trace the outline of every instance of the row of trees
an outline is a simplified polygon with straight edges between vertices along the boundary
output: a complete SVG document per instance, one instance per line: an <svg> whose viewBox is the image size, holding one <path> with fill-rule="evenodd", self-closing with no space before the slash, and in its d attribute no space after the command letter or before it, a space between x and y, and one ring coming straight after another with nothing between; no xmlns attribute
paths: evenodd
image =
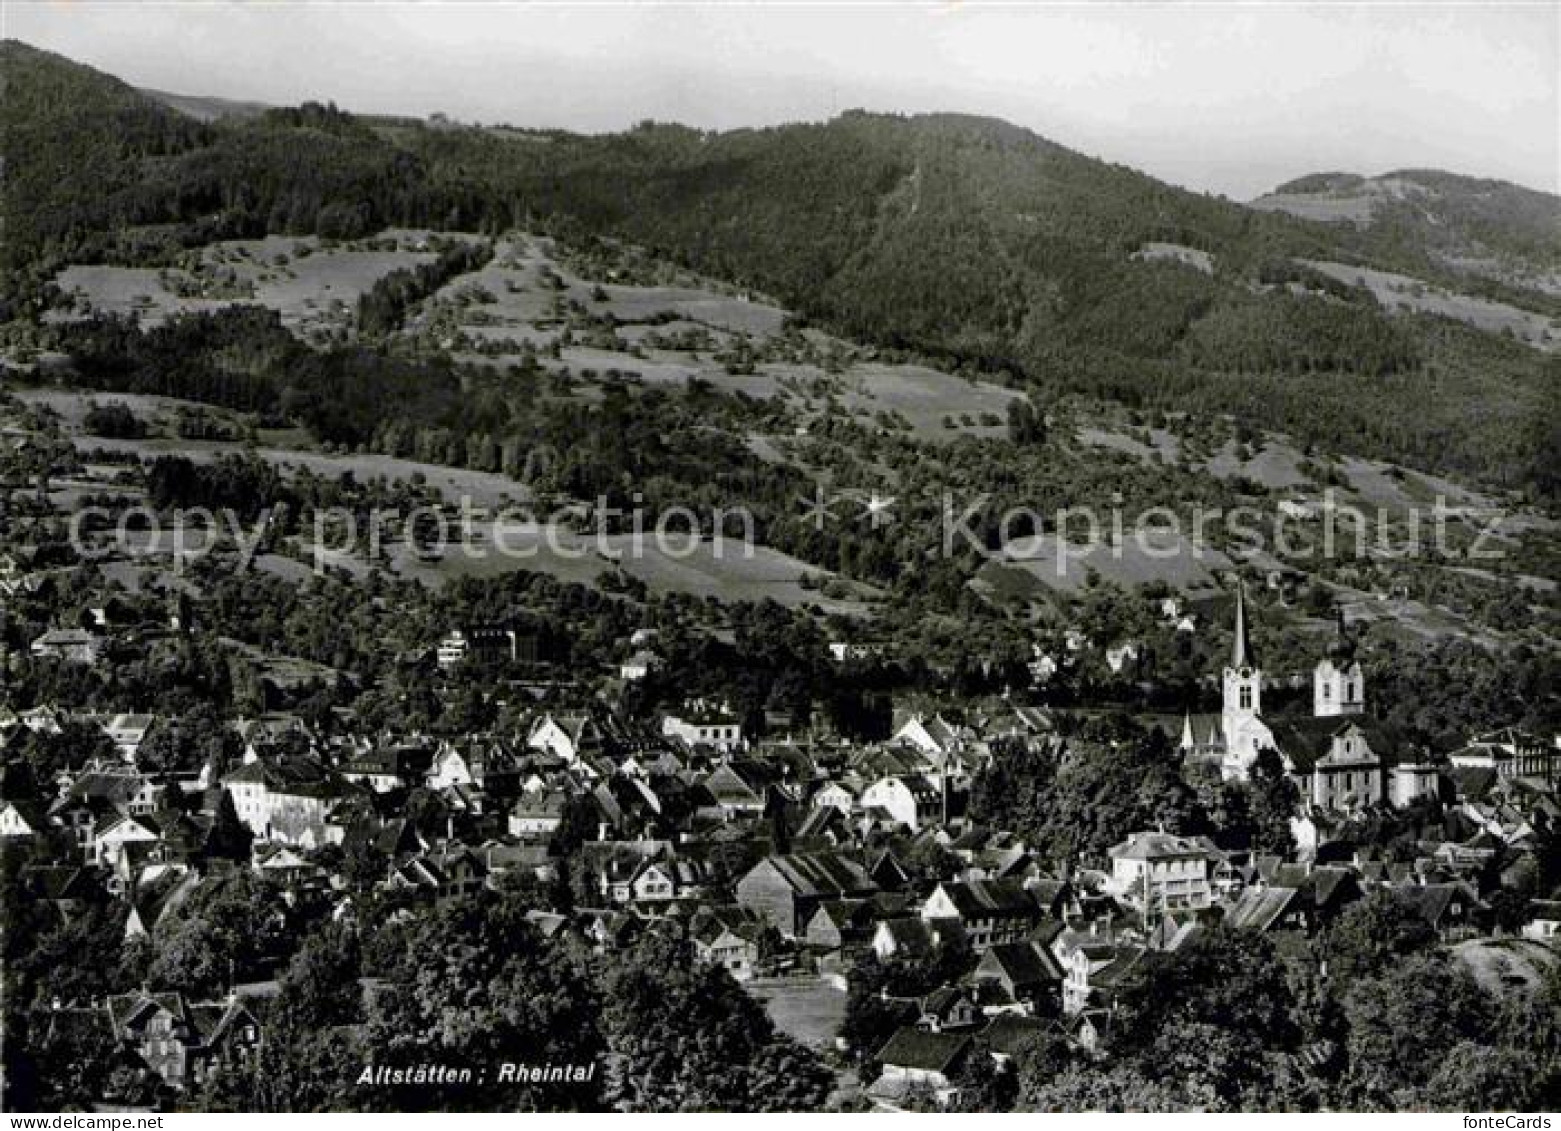
<svg viewBox="0 0 1561 1131"><path fill-rule="evenodd" d="M1379 890L1347 909L1329 929L1301 949L1281 953L1267 934L1215 926L1174 952L1149 952L1121 985L1101 1058L1086 1056L1056 1028L1039 1032L1014 1053L1008 1069L996 1072L981 1041L955 1077L964 1110L995 1111L1533 1110L1553 1105L1561 1090L1561 963L1544 967L1536 983L1495 992L1478 984L1465 961L1442 950L1420 914L1389 892ZM842 1035L857 1057L865 1080L878 1073L872 1055L898 1028L916 1022L920 997L968 972L974 958L953 946L926 958L866 961L854 972Z"/></svg>
<svg viewBox="0 0 1561 1131"><path fill-rule="evenodd" d="M777 1032L762 1008L719 967L699 964L677 934L650 931L628 950L597 955L567 935L545 939L524 915L534 902L525 891L488 892L455 905L401 912L369 933L359 925L388 912L363 903L358 916L332 920L322 907L284 903L281 892L244 872L206 879L142 946L123 949L123 911L104 907L59 927L7 931L8 956L22 975L77 970L73 983L39 987L80 1000L146 986L179 991L196 1001L281 960L278 994L248 1003L264 1029L258 1056L210 1076L182 1099L191 1110L447 1110L815 1110L824 1106L834 1079L813 1053ZM89 1102L106 1094L150 1099L149 1086L110 1039L105 1011L93 1025L53 1024L49 1008L7 992L7 1107L24 1110ZM471 1080L400 1086L359 1082L365 1067L393 1072L430 1064L469 1067ZM579 1069L559 1083L500 1077L503 1064Z"/></svg>

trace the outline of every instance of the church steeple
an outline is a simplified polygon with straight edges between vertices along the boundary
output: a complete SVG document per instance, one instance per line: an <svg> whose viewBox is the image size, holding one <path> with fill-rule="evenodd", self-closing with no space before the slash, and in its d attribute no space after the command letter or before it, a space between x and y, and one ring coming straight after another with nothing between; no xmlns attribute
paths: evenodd
<svg viewBox="0 0 1561 1131"><path fill-rule="evenodd" d="M1325 654L1339 666L1345 666L1354 661L1356 649L1355 642L1348 628L1344 610L1341 605L1336 611L1336 623L1334 639L1330 643Z"/></svg>
<svg viewBox="0 0 1561 1131"><path fill-rule="evenodd" d="M1238 587L1235 614L1235 626L1231 667L1236 670L1257 666L1256 653L1252 648L1248 638L1244 594L1244 583L1238 583Z"/></svg>
<svg viewBox="0 0 1561 1131"><path fill-rule="evenodd" d="M1245 778L1249 767L1257 755L1260 743L1272 741L1261 719L1261 698L1263 678L1258 666L1258 659L1248 637L1244 587L1238 585L1236 600L1234 634L1230 664L1223 673L1223 705L1221 726L1224 750L1222 771L1227 778Z"/></svg>

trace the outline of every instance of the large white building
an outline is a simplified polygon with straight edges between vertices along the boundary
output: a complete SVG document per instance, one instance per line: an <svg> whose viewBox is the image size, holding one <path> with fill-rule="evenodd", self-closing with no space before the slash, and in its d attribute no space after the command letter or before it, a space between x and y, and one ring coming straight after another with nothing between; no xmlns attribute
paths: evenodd
<svg viewBox="0 0 1561 1131"><path fill-rule="evenodd" d="M742 743L742 728L740 719L724 711L697 704L690 711L678 714L668 714L663 717L662 734L667 737L677 738L691 747L708 746L723 750L735 749Z"/></svg>
<svg viewBox="0 0 1561 1131"><path fill-rule="evenodd" d="M1312 716L1271 722L1262 717L1263 672L1248 636L1248 620L1243 590L1238 590L1231 661L1223 671L1223 699L1219 738L1215 745L1226 780L1246 780L1261 750L1274 749L1297 786L1303 807L1339 811L1364 809L1388 799L1391 758L1385 739L1365 718L1365 678L1353 641L1341 616L1337 634L1314 669ZM1392 777L1394 803L1403 804L1435 792L1435 777L1423 767ZM1194 744L1189 721L1181 742L1185 749Z"/></svg>
<svg viewBox="0 0 1561 1131"><path fill-rule="evenodd" d="M1179 836L1161 832L1140 832L1108 850L1112 865L1108 891L1138 911L1151 913L1201 910L1211 906L1213 894L1210 879L1220 851L1206 838Z"/></svg>

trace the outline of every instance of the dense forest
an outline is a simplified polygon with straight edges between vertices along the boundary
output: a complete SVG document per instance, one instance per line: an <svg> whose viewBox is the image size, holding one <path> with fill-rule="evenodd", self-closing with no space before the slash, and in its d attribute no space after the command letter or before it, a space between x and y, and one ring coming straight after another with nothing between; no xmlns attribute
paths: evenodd
<svg viewBox="0 0 1561 1131"><path fill-rule="evenodd" d="M714 134L654 123L604 137L376 121L317 104L202 125L108 77L12 41L0 46L9 86L0 121L8 163L2 316L34 316L54 300L49 281L65 262L165 262L181 249L217 238L284 233L351 239L393 224L493 233L521 225L586 245L600 237L630 239L659 256L777 297L813 321L880 346L907 348L962 368L1003 372L1042 391L1104 396L1141 407L1233 414L1250 425L1284 430L1307 442L1456 473L1552 498L1561 448L1558 360L1519 343L1428 315L1387 314L1364 289L1323 283L1293 262L1301 258L1367 263L1561 315L1561 303L1541 293L1454 273L1400 225L1324 226L1183 191L1121 166L1106 165L1002 122L952 115L901 117L851 112L829 122ZM1210 255L1208 269L1135 255L1150 242L1175 243ZM1525 198L1520 239L1539 205ZM389 309L362 312L375 326Z"/></svg>

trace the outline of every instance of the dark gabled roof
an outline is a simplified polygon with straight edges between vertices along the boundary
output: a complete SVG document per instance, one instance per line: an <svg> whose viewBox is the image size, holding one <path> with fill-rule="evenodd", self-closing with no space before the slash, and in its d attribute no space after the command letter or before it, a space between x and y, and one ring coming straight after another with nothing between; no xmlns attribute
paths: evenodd
<svg viewBox="0 0 1561 1131"><path fill-rule="evenodd" d="M906 916L914 916L915 896L909 892L881 891L867 897L875 919L885 919Z"/></svg>
<svg viewBox="0 0 1561 1131"><path fill-rule="evenodd" d="M1325 866L1314 868L1310 876L1312 902L1317 909L1324 909L1360 895L1359 882L1352 870L1344 867Z"/></svg>
<svg viewBox="0 0 1561 1131"><path fill-rule="evenodd" d="M415 824L405 817L394 817L381 823L361 821L349 828L349 835L358 834L369 840L377 850L391 856L395 856L404 853L420 851L426 846Z"/></svg>
<svg viewBox="0 0 1561 1131"><path fill-rule="evenodd" d="M1384 754L1393 744L1385 740L1383 732L1363 716L1347 716L1291 718L1274 721L1269 725L1277 747L1298 773L1309 773L1319 761L1330 753L1334 738L1351 729L1358 729L1364 735L1368 747L1379 762L1387 762Z"/></svg>
<svg viewBox="0 0 1561 1131"><path fill-rule="evenodd" d="M816 854L774 855L765 858L764 863L770 865L798 895L832 897L868 894L876 890L876 885L859 863L836 853L814 853Z"/></svg>
<svg viewBox="0 0 1561 1131"><path fill-rule="evenodd" d="M978 980L1003 974L1014 987L1036 986L1063 980L1063 972L1049 951L1030 942L996 944L983 956L972 977Z"/></svg>
<svg viewBox="0 0 1561 1131"><path fill-rule="evenodd" d="M760 763L749 761L734 761L717 765L701 782L717 802L728 801L762 801L769 786L778 779L776 774L768 767Z"/></svg>
<svg viewBox="0 0 1561 1131"><path fill-rule="evenodd" d="M141 775L132 771L117 771L89 771L81 774L71 786L69 793L72 797L90 801L101 800L115 806L129 805L141 789L145 781Z"/></svg>
<svg viewBox="0 0 1561 1131"><path fill-rule="evenodd" d="M15 810L21 820L31 829L36 832L44 831L48 826L47 812L43 806L29 800L11 800L0 798L0 812L8 808Z"/></svg>
<svg viewBox="0 0 1561 1131"><path fill-rule="evenodd" d="M1071 882L1065 879L1043 878L1032 880L1029 885L1032 896L1040 906L1050 908L1071 898L1073 893Z"/></svg>
<svg viewBox="0 0 1561 1131"><path fill-rule="evenodd" d="M931 939L931 929L928 922L918 917L885 918L879 925L896 943L930 945Z"/></svg>
<svg viewBox="0 0 1561 1131"><path fill-rule="evenodd" d="M1452 780L1458 799L1465 801L1476 801L1485 797L1498 780L1498 774L1494 768L1478 767L1452 766L1447 771L1447 776Z"/></svg>
<svg viewBox="0 0 1561 1131"><path fill-rule="evenodd" d="M1046 918L1028 932L1025 940L1036 944L1050 952L1051 943L1066 929L1066 923L1060 919Z"/></svg>
<svg viewBox="0 0 1561 1131"><path fill-rule="evenodd" d="M1099 1039L1110 1034L1114 1016L1112 1010L1101 1008L1088 1008L1064 1021L1069 1031L1076 1036L1087 1026L1095 1031Z"/></svg>
<svg viewBox="0 0 1561 1131"><path fill-rule="evenodd" d="M1307 866L1300 863L1286 862L1281 864L1266 881L1273 886L1300 889L1307 884L1309 873Z"/></svg>
<svg viewBox="0 0 1561 1131"><path fill-rule="evenodd" d="M976 864L996 879L1013 876L1026 870L1034 863L1034 859L1020 843L989 848L978 855Z"/></svg>
<svg viewBox="0 0 1561 1131"><path fill-rule="evenodd" d="M741 930L757 932L763 929L767 923L763 914L755 909L736 904L705 905L698 908L695 915L695 929L715 923L723 929L729 929L737 933Z"/></svg>
<svg viewBox="0 0 1561 1131"><path fill-rule="evenodd" d="M224 786L230 783L263 783L269 792L293 796L324 798L337 798L354 792L325 764L311 757L296 757L272 761L258 760L245 764L222 778Z"/></svg>
<svg viewBox="0 0 1561 1131"><path fill-rule="evenodd" d="M1173 953L1182 949L1198 939L1205 933L1205 929L1195 916L1189 916L1179 919L1174 915L1166 915L1150 933L1146 942L1151 949L1169 953Z"/></svg>
<svg viewBox="0 0 1561 1131"><path fill-rule="evenodd" d="M957 852L975 852L985 849L992 840L994 835L991 831L983 827L972 825L965 830L948 845L951 850Z"/></svg>
<svg viewBox="0 0 1561 1131"><path fill-rule="evenodd" d="M917 954L931 953L939 941L938 933L947 929L946 924L958 924L955 920L929 921L914 917L906 918L893 918L881 920L879 926L899 948Z"/></svg>
<svg viewBox="0 0 1561 1131"><path fill-rule="evenodd" d="M872 862L869 871L874 880L884 887L900 887L909 882L909 874L888 849L884 849Z"/></svg>
<svg viewBox="0 0 1561 1131"><path fill-rule="evenodd" d="M969 994L961 988L954 986L944 986L934 990L922 999L921 1008L923 1016L945 1020L957 1005L970 1000Z"/></svg>
<svg viewBox="0 0 1561 1131"><path fill-rule="evenodd" d="M795 829L794 836L802 839L822 836L833 829L843 829L848 819L839 809L832 806L814 806L807 810Z"/></svg>
<svg viewBox="0 0 1561 1131"><path fill-rule="evenodd" d="M533 908L526 911L523 917L534 926L544 938L551 938L566 928L569 922L568 917L564 915Z"/></svg>
<svg viewBox="0 0 1561 1131"><path fill-rule="evenodd" d="M915 798L924 800L939 798L941 791L925 774L902 774L893 776L902 783Z"/></svg>
<svg viewBox="0 0 1561 1131"><path fill-rule="evenodd" d="M178 992L149 994L142 991L110 997L105 1004L107 1016L115 1032L123 1036L138 1028L156 1013L166 1012L174 1019L175 1035L187 1045L213 1045L239 1024L256 1024L256 1020L242 999L234 998L223 1001L190 1003Z"/></svg>
<svg viewBox="0 0 1561 1131"><path fill-rule="evenodd" d="M1416 911L1433 927L1439 927L1448 908L1455 898L1462 898L1472 906L1478 902L1477 896L1469 886L1463 883L1432 883L1426 884L1409 883L1395 885L1393 889L1397 896Z"/></svg>
<svg viewBox="0 0 1561 1131"><path fill-rule="evenodd" d="M1116 985L1135 969L1147 952L1145 948L1135 945L1117 946L1115 955L1111 962L1100 970L1091 974L1090 979L1092 986L1104 988Z"/></svg>
<svg viewBox="0 0 1561 1131"><path fill-rule="evenodd" d="M948 897L962 917L987 917L997 915L1038 915L1040 910L1030 892L1017 880L1002 879L998 880L978 880L941 884L940 888Z"/></svg>
<svg viewBox="0 0 1561 1131"><path fill-rule="evenodd" d="M733 922L718 918L709 918L699 921L690 931L690 937L697 943L706 947L712 946L724 936L728 934L751 946L756 946L758 938L764 929L762 925L749 922Z"/></svg>
<svg viewBox="0 0 1561 1131"><path fill-rule="evenodd" d="M1208 838L1200 836L1185 836L1155 831L1134 833L1124 841L1108 850L1112 859L1136 859L1149 860L1165 858L1216 857L1221 854Z"/></svg>
<svg viewBox="0 0 1561 1131"><path fill-rule="evenodd" d="M948 1074L969 1050L971 1038L961 1035L929 1032L907 1026L896 1032L877 1053L874 1059L885 1065Z"/></svg>
<svg viewBox="0 0 1561 1131"><path fill-rule="evenodd" d="M511 810L512 814L520 817L545 818L562 817L568 799L561 793L549 791L541 791L534 794L524 795L515 803Z"/></svg>
<svg viewBox="0 0 1561 1131"><path fill-rule="evenodd" d="M827 901L820 904L814 918L821 915L836 928L842 930L870 925L873 919L873 906L867 899L843 900Z"/></svg>
<svg viewBox="0 0 1561 1131"><path fill-rule="evenodd" d="M1284 741L1288 739L1303 752L1309 750L1325 749L1334 736L1353 726L1358 726L1360 721L1356 716L1348 715L1333 716L1297 716L1274 720L1270 724L1271 729L1280 743L1280 749L1289 755L1294 753Z"/></svg>
<svg viewBox="0 0 1561 1131"><path fill-rule="evenodd" d="M1226 914L1225 922L1233 928L1263 931L1269 929L1284 915L1301 901L1301 894L1298 888L1279 886L1245 890Z"/></svg>
<svg viewBox="0 0 1561 1131"><path fill-rule="evenodd" d="M100 890L93 873L84 867L69 865L40 865L25 867L23 875L30 888L39 898L47 900L80 899L90 898Z"/></svg>
<svg viewBox="0 0 1561 1131"><path fill-rule="evenodd" d="M1022 1051L1028 1042L1052 1027L1052 1022L1033 1017L1012 1013L1002 1013L992 1018L988 1026L978 1035L981 1042L993 1052L1012 1057Z"/></svg>
<svg viewBox="0 0 1561 1131"><path fill-rule="evenodd" d="M194 1003L187 1008L192 1029L207 1047L215 1045L241 1024L257 1025L257 1021L251 1012L240 1000L222 1002Z"/></svg>
<svg viewBox="0 0 1561 1131"><path fill-rule="evenodd" d="M188 1012L183 996L175 992L150 994L145 992L134 992L108 997L106 1005L114 1032L122 1038L142 1025L151 1017L160 1012L166 1012L174 1018L175 1025L182 1029L181 1036L191 1036Z"/></svg>

